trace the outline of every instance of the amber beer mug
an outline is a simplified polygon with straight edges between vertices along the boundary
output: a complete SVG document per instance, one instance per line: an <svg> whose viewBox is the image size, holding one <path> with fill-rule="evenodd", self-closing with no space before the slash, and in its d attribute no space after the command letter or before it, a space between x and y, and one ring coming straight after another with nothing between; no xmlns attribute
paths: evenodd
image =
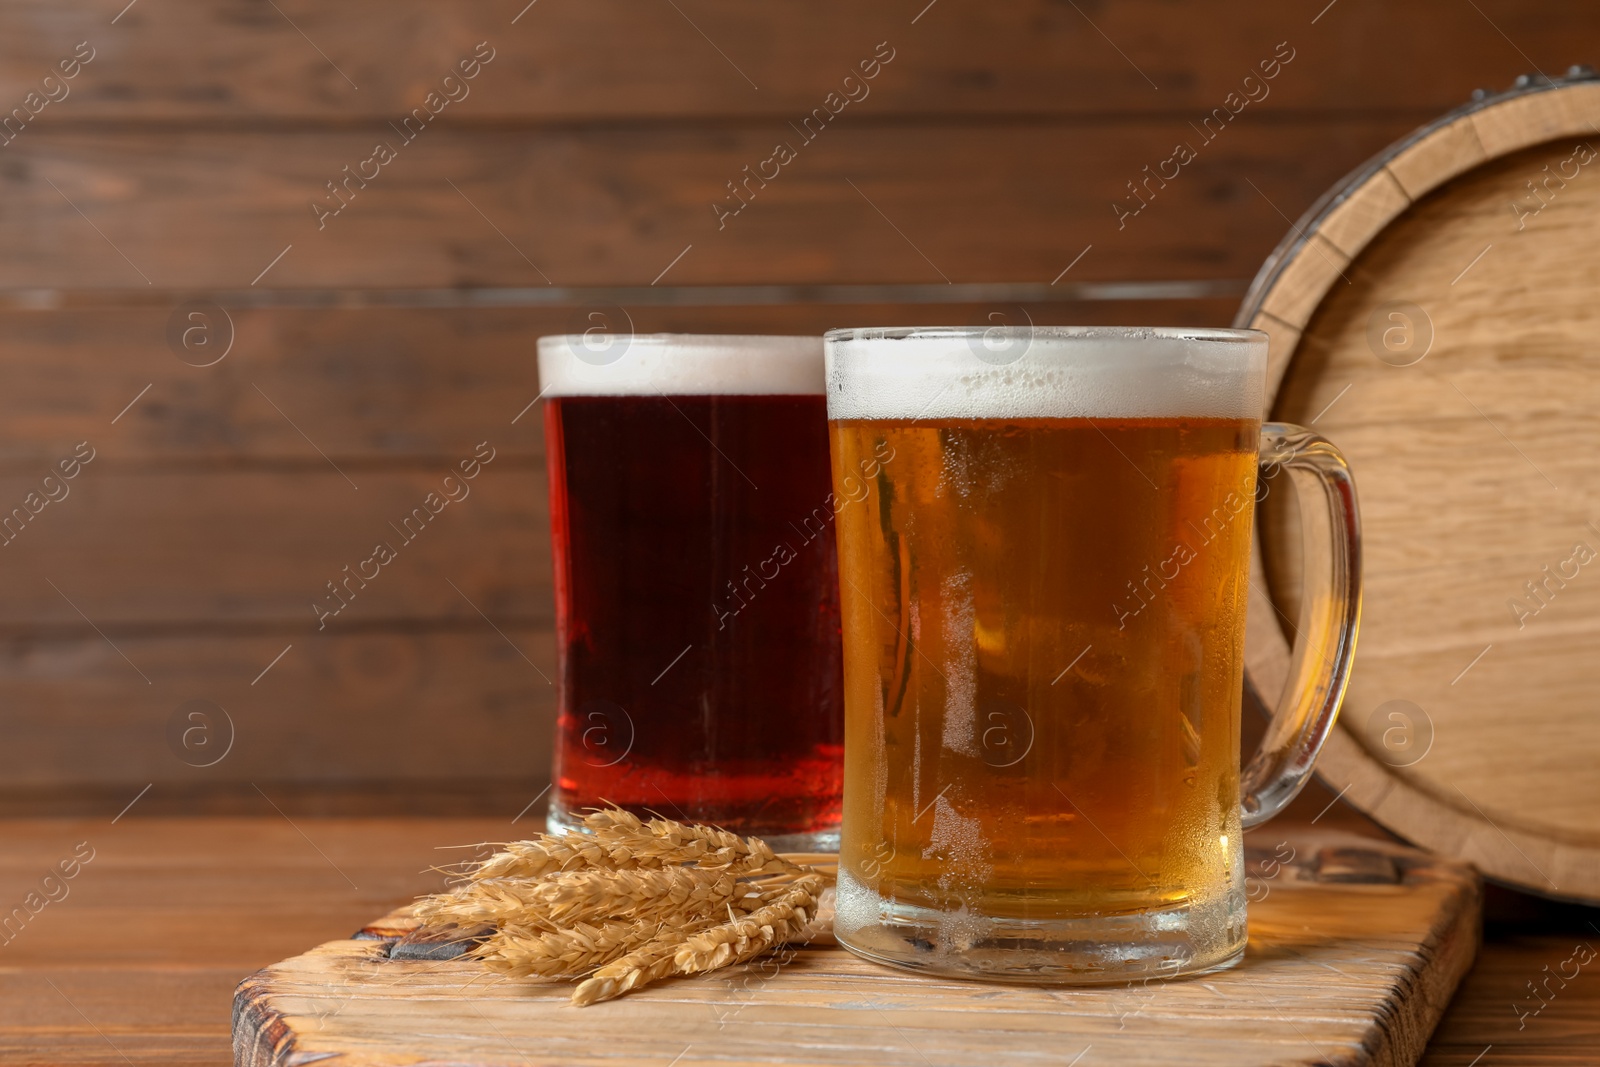
<svg viewBox="0 0 1600 1067"><path fill-rule="evenodd" d="M1280 811L1302 786L1343 698L1359 617L1359 543L1355 491L1342 457L1327 441L1300 427L1262 422L1267 336L1250 330L1069 328L835 330L827 335L829 414L836 488L870 468L869 491L837 514L844 651L846 766L835 934L848 949L873 960L955 976L1037 982L1104 982L1204 972L1237 962L1247 941L1242 832ZM1307 555L1324 574L1307 582L1289 682L1259 752L1240 773L1240 716L1252 518L1257 499L1292 479L1303 510Z"/></svg>
<svg viewBox="0 0 1600 1067"><path fill-rule="evenodd" d="M798 850L836 847L842 782L842 683L837 574L820 337L619 334L592 333L539 339L550 491L558 648L558 716L550 825L571 828L586 808L605 803L760 835Z"/></svg>

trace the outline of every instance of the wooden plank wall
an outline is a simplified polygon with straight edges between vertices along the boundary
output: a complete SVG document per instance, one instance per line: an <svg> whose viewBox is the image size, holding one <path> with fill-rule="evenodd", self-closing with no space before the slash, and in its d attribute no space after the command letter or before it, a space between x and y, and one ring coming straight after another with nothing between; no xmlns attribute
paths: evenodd
<svg viewBox="0 0 1600 1067"><path fill-rule="evenodd" d="M13 0L0 20L0 511L64 488L0 549L0 810L114 812L137 794L148 811L285 810L519 811L547 781L553 652L542 437L532 356L534 337L571 328L587 306L625 306L637 330L807 332L851 324L981 320L997 308L1041 322L1226 323L1248 279L1289 225L1330 183L1399 135L1518 73L1592 59L1600 12L1555 0L1419 0L1415 3L1126 0L768 4L631 0L346 0ZM482 441L496 451L482 477L323 631L309 603ZM226 711L211 718L221 760L197 768L168 742L174 715L197 699ZM171 326L193 299L223 307L205 350L173 346ZM43 479L85 447L94 457L64 484ZM1148 179L1183 143L1193 151L1173 178Z"/></svg>

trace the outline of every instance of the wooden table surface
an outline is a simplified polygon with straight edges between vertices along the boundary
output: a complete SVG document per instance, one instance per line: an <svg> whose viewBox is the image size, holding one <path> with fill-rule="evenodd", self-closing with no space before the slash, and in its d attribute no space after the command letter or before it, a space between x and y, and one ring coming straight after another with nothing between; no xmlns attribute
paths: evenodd
<svg viewBox="0 0 1600 1067"><path fill-rule="evenodd" d="M509 838L538 828L528 816L514 826L506 819L290 818L269 811L259 817L181 818L21 819L0 821L0 920L13 915L11 929L0 928L0 1063L40 1065L137 1064L224 1064L230 1062L230 1005L236 982L260 967L348 933L396 904L442 882L425 869L441 860L438 845ZM1432 1067L1516 1064L1590 1064L1600 1061L1600 970L1592 963L1569 981L1551 980L1539 1015L1517 1016L1537 1005L1527 983L1544 983L1582 942L1600 946L1600 912L1492 891L1482 953L1429 1047L1424 1063ZM1380 832L1360 817L1336 808L1323 823ZM13 908L27 909L31 892L38 911L17 929ZM62 860L74 877L45 881ZM1317 807L1297 802L1295 819Z"/></svg>

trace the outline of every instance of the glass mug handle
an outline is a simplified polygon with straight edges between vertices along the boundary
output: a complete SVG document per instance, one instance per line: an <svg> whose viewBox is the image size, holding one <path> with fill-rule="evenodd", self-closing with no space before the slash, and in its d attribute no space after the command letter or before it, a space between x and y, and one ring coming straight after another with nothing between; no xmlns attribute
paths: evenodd
<svg viewBox="0 0 1600 1067"><path fill-rule="evenodd" d="M1281 811L1300 792L1333 725L1346 690L1357 637L1361 600L1361 540L1355 487L1343 455L1331 443L1313 431L1291 424L1267 422L1261 425L1260 465L1263 481L1273 467L1289 472L1300 506L1305 566L1301 615L1285 685L1258 750L1241 774L1242 826L1247 829L1265 822ZM1317 588L1311 577L1313 569L1325 570L1322 588Z"/></svg>

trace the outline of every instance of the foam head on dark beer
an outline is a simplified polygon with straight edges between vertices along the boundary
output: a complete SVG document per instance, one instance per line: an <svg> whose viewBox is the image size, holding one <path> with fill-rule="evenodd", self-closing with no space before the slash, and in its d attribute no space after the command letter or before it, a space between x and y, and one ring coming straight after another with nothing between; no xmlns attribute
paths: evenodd
<svg viewBox="0 0 1600 1067"><path fill-rule="evenodd" d="M542 396L731 395L821 395L824 391L823 342L816 336L655 334L578 334L541 337L538 342L538 362Z"/></svg>
<svg viewBox="0 0 1600 1067"><path fill-rule="evenodd" d="M833 420L1198 417L1259 419L1264 402L1267 337L1260 331L1192 328L1094 327L925 327L834 330L826 334L828 411Z"/></svg>

